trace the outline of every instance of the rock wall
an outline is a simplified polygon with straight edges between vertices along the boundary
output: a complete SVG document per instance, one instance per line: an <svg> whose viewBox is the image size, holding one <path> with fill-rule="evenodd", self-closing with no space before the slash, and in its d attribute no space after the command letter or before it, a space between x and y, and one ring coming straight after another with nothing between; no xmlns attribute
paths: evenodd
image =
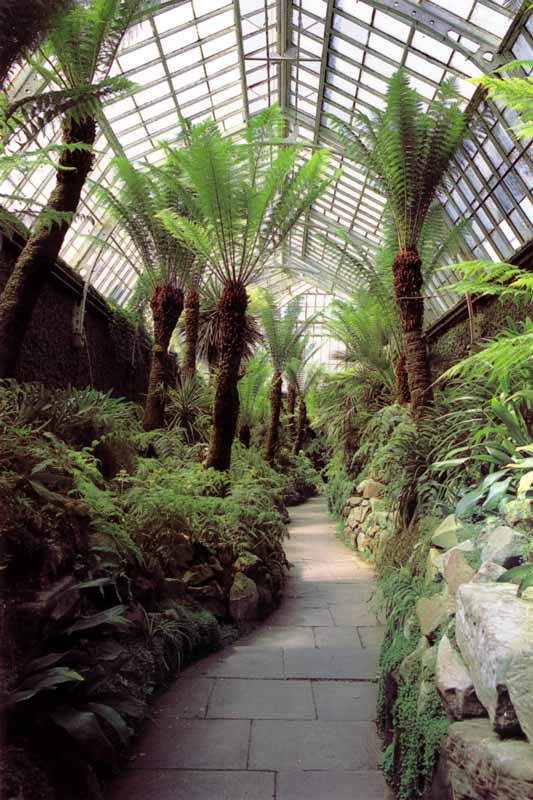
<svg viewBox="0 0 533 800"><path fill-rule="evenodd" d="M386 680L397 688L391 694L391 703L395 703L399 688L411 679L412 665L416 659L436 665L428 685L427 677L419 683L417 710L423 707L427 695L435 686L450 724L448 733L442 742L439 761L430 795L423 795L430 800L533 800L533 588L526 589L520 597L517 584L497 582L507 569L533 558L533 543L530 524L533 500L525 500L519 507L511 503L506 519L493 518L477 524L465 524L451 514L429 530L430 547L425 568L425 581L423 591L404 627L406 641L410 637L415 644ZM385 528L366 539L378 515L386 513L384 506L376 513L364 496L367 482L363 482L345 509L346 527L357 546L371 556L377 552L383 541L395 535ZM352 509L366 509L356 520Z"/></svg>
<svg viewBox="0 0 533 800"><path fill-rule="evenodd" d="M74 312L83 294L83 279L64 263L54 269L35 308L23 346L15 378L22 382L40 382L47 386L61 388L69 386L84 387L88 385L137 402L142 402L146 393L151 350L147 336L135 328L120 312L114 311L99 293L91 289L88 294L84 325L85 345L81 346L73 331ZM22 245L0 236L0 293L7 280Z"/></svg>

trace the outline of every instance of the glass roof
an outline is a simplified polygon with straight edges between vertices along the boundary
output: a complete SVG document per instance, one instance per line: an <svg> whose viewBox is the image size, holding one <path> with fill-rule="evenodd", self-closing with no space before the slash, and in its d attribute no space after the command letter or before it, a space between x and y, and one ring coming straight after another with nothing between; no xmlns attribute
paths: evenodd
<svg viewBox="0 0 533 800"><path fill-rule="evenodd" d="M507 259L533 235L533 154L530 141L518 141L509 130L514 123L513 114L483 100L483 94L466 80L513 58L530 57L533 50L533 17L519 25L505 0L218 0L171 0L161 3L161 11L137 25L120 50L112 74L124 74L139 87L130 97L106 104L96 145L97 157L91 178L100 184L110 181L110 161L116 152L124 152L132 162L154 162L161 157L158 142L176 140L180 113L194 122L214 118L228 135L239 131L249 116L273 102L279 102L289 120L289 138L313 147L327 145L333 148L332 169L342 166L342 173L294 230L267 279L270 286L285 292L292 272L297 280L326 293L347 295L354 286L354 277L324 243L324 236L337 241L339 225L370 252L380 243L384 200L367 182L364 171L345 160L327 128L328 113L349 121L355 110L383 107L387 78L403 64L414 87L430 100L443 80L454 75L466 105L472 108L476 134L457 156L457 178L441 198L452 223L465 217L472 218L472 230L463 256ZM61 256L104 294L124 304L137 278L135 253L130 242L101 215L90 186L84 193L81 210L66 240ZM23 217L36 201L45 202L50 192L53 169L43 166L28 175L12 175L12 187L28 201L12 203ZM435 276L428 292L428 322L437 318L458 299ZM35 90L37 77L25 68L13 81L16 94ZM112 247L102 246L96 238L107 240Z"/></svg>

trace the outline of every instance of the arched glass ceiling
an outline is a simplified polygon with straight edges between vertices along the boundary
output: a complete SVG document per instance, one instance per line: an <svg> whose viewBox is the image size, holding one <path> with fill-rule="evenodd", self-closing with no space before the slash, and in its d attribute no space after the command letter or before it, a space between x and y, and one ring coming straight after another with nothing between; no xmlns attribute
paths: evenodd
<svg viewBox="0 0 533 800"><path fill-rule="evenodd" d="M125 74L140 87L132 96L109 104L96 146L98 156L92 176L98 183L110 180L109 162L119 146L132 161L156 161L159 141L176 139L179 112L193 121L214 118L228 134L238 131L250 115L276 100L288 114L290 138L307 142L310 146L335 145L327 129L327 113L349 121L354 110L383 107L387 79L402 64L409 73L413 87L430 100L443 80L454 75L465 101L474 111L475 135L457 156L457 178L442 198L452 223L467 216L473 220L466 255L505 260L531 239L533 223L533 159L530 141L518 141L509 130L515 121L512 113L487 102L467 79L514 58L532 57L533 18L519 20L502 0L235 0L172 0L162 3L161 11L140 24L117 56L114 74ZM370 251L379 244L384 199L368 185L364 171L345 161L341 152L335 148L332 167L342 167L342 174L296 228L267 281L274 289L287 289L289 269L296 272L299 279L328 293L347 294L353 286L354 277L323 243L323 234L334 239L340 225ZM136 280L135 257L131 244L103 220L89 188L84 195L81 213L65 243L62 256L105 294L124 304ZM48 198L53 171L43 166L28 176L12 176L18 193L28 198L27 209ZM457 299L435 280L428 294L428 321L438 318ZM36 90L36 77L27 69L15 79L16 94ZM112 247L100 247L95 236L108 241Z"/></svg>

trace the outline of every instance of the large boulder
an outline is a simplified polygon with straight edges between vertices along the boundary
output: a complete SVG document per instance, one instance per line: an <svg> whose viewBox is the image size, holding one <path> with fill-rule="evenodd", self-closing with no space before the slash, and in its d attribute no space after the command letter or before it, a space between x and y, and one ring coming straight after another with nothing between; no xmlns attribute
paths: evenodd
<svg viewBox="0 0 533 800"><path fill-rule="evenodd" d="M468 537L467 530L461 521L455 515L451 514L446 517L438 526L433 533L431 538L431 542L434 546L444 550L447 550L455 546Z"/></svg>
<svg viewBox="0 0 533 800"><path fill-rule="evenodd" d="M471 677L463 660L445 634L439 643L437 652L436 675L437 689L442 698L448 716L457 721L469 718L486 716L486 711L477 698Z"/></svg>
<svg viewBox="0 0 533 800"><path fill-rule="evenodd" d="M528 531L533 530L533 500L526 498L519 498L507 503L506 508L505 519L508 525L513 526L517 526L522 529Z"/></svg>
<svg viewBox="0 0 533 800"><path fill-rule="evenodd" d="M461 585L457 594L456 639L470 674L478 697L488 712L492 723L496 731L506 735L514 735L522 730L533 743L533 603L527 599L517 598L517 586L506 584L470 584Z"/></svg>
<svg viewBox="0 0 533 800"><path fill-rule="evenodd" d="M523 740L501 739L494 733L488 720L479 719L457 722L451 725L445 748L447 764L453 791L453 800L533 800L533 747Z"/></svg>
<svg viewBox="0 0 533 800"><path fill-rule="evenodd" d="M528 537L516 530L508 526L501 525L497 526L491 526L484 531L478 539L478 544L483 561L491 561L508 568L517 565L525 558L528 544Z"/></svg>
<svg viewBox="0 0 533 800"><path fill-rule="evenodd" d="M365 499L369 499L375 497L380 497L384 493L385 487L382 483L369 478L362 481L360 483L357 487L357 493L362 494Z"/></svg>
<svg viewBox="0 0 533 800"><path fill-rule="evenodd" d="M459 586L472 580L476 572L469 562L467 553L459 545L444 554L443 561L443 571L444 577L450 596L455 598ZM463 543L470 545L470 541Z"/></svg>
<svg viewBox="0 0 533 800"><path fill-rule="evenodd" d="M443 559L444 555L442 551L435 547L430 547L428 554L426 568L426 577L431 581L439 581L443 573Z"/></svg>
<svg viewBox="0 0 533 800"><path fill-rule="evenodd" d="M243 573L239 571L235 576L230 590L229 599L229 608L232 619L239 624L245 622L253 620L257 616L259 596L258 590L254 581Z"/></svg>
<svg viewBox="0 0 533 800"><path fill-rule="evenodd" d="M453 614L454 609L452 600L446 591L427 597L422 597L416 603L416 612L422 634L431 641L435 639L438 630L447 620L449 616Z"/></svg>

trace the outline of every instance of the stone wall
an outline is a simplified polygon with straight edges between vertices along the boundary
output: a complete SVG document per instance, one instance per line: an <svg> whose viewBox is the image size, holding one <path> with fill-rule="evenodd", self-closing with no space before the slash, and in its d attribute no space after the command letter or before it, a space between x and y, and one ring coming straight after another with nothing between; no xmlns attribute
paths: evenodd
<svg viewBox="0 0 533 800"><path fill-rule="evenodd" d="M136 330L123 314L113 309L95 289L89 290L84 323L85 345L81 346L73 331L74 312L81 299L83 291L83 279L63 262L54 269L36 306L24 343L16 374L17 379L22 382L38 381L50 387L90 386L141 403L146 392L150 357L150 343L145 333ZM0 238L0 293L8 278L21 246L5 237Z"/></svg>

